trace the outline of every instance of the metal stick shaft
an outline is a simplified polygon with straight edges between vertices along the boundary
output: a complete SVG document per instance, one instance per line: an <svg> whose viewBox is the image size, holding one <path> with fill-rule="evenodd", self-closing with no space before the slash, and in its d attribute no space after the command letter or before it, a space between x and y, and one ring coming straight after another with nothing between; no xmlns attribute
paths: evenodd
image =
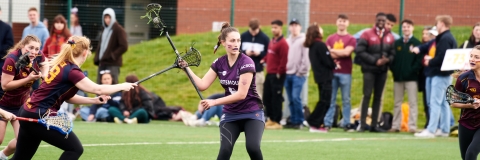
<svg viewBox="0 0 480 160"><path fill-rule="evenodd" d="M178 66L175 64L167 68L155 73L151 75L136 82L134 83L138 84L150 79L158 75L163 73L176 67Z"/></svg>
<svg viewBox="0 0 480 160"><path fill-rule="evenodd" d="M202 100L204 99L198 88L193 80L192 76L190 74L187 70L188 66L186 69L185 67L185 71L188 77L195 89L197 93L201 99ZM168 31L165 31L166 35L167 38L169 42L173 49L174 49L175 53L180 60L181 58L181 57L171 39L168 33Z"/></svg>

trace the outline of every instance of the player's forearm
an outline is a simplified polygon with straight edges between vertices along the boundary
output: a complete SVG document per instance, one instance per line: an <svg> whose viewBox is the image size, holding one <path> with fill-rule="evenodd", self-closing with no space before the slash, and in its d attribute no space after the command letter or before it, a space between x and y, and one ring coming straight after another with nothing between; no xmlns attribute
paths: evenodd
<svg viewBox="0 0 480 160"><path fill-rule="evenodd" d="M76 95L71 98L65 101L68 103L73 104L96 104L95 98L93 98L85 97Z"/></svg>
<svg viewBox="0 0 480 160"><path fill-rule="evenodd" d="M225 97L221 98L215 100L215 106L229 104L231 104L239 101L245 99L245 98L247 94L248 93L243 93L237 92L233 94Z"/></svg>
<svg viewBox="0 0 480 160"><path fill-rule="evenodd" d="M94 91L90 93L93 93L97 95L110 95L117 92L121 91L121 88L123 88L119 86L123 84L117 84L113 85L98 85Z"/></svg>
<svg viewBox="0 0 480 160"><path fill-rule="evenodd" d="M16 89L25 85L30 82L32 82L33 85L33 82L27 78L22 78L24 79L17 80L13 80L7 83L3 83L1 84L2 90L6 91L10 91Z"/></svg>
<svg viewBox="0 0 480 160"><path fill-rule="evenodd" d="M472 104L466 104L458 103L454 103L453 102L452 107L457 108L474 108Z"/></svg>

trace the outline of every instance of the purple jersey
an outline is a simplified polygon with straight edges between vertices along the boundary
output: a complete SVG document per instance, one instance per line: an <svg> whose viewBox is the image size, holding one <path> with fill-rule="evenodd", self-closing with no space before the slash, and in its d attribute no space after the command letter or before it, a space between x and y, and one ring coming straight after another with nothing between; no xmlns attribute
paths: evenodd
<svg viewBox="0 0 480 160"><path fill-rule="evenodd" d="M31 112L43 114L46 110L51 109L54 111L58 111L62 103L67 100L71 98L76 94L79 89L74 85L86 77L85 76L80 68L76 65L72 63L67 61L68 62L63 62L58 65L53 67L49 72L49 74L42 83L37 90L34 91L32 95L27 101L24 106L24 110Z"/></svg>
<svg viewBox="0 0 480 160"><path fill-rule="evenodd" d="M31 87L35 81L30 81L24 85L10 91L4 91L0 89L0 106L5 107L20 108L25 102L30 95ZM22 54L20 49L7 55L2 69L2 73L14 76L14 80L18 80L22 79L27 78L31 71L31 68L28 66L21 69L16 69L15 64L19 59ZM40 69L39 63L43 62L45 60L43 56L39 55L33 61L32 65L35 69L35 70L39 71Z"/></svg>
<svg viewBox="0 0 480 160"><path fill-rule="evenodd" d="M256 75L255 65L252 59L246 55L240 53L239 56L234 64L230 67L228 63L227 55L221 57L215 60L211 66L212 69L216 72L222 86L225 90L225 96L228 96L234 93L238 90L239 79L241 74L249 72L253 73L253 76L246 98L240 101L233 103L224 105L223 112L226 113L249 113L254 111L261 110L262 102L256 90L255 81L255 73Z"/></svg>

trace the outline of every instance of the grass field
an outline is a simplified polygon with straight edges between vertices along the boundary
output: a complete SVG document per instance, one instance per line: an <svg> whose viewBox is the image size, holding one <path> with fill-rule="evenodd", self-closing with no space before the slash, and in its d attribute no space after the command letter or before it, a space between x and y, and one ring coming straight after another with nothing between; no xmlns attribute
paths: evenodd
<svg viewBox="0 0 480 160"><path fill-rule="evenodd" d="M122 67L119 81L124 82L124 77L128 74L133 73L142 78L167 67L174 63L175 55L166 38L158 38L153 40L140 43L129 47L128 51L123 56L124 66ZM142 83L146 88L160 95L166 101L167 105L179 105L184 107L190 111L194 111L199 100L198 96L188 79L186 75L178 70L171 70L148 81ZM209 33L203 33L175 36L171 38L181 52L193 42L197 42L195 46L202 54L202 64L198 67L192 67L194 72L201 77L205 74L213 61L220 56L225 54L224 48L220 49L214 56L213 51L213 47L217 42L216 38L219 33L207 32ZM358 107L362 97L363 76L358 65L353 66L351 97L352 108ZM393 112L393 79L389 71L385 92L383 110ZM451 29L459 44L467 39L471 33L471 26L456 26ZM308 81L309 87L309 100L308 105L312 110L318 100L318 92L317 87L313 80L313 76L310 76ZM89 72L89 77L95 80L97 67L93 65L93 56L81 67L85 70ZM214 93L223 92L223 90L218 82L215 82L208 90L203 92L204 98ZM419 125L423 126L425 120L423 110L423 102L419 100ZM335 25L322 25L325 35L329 35L337 31ZM362 29L372 25L350 25L349 32L353 34ZM417 38L421 37L422 26L417 26L414 34ZM270 27L266 26L261 30L272 38ZM458 119L459 111L454 108L454 114ZM239 30L243 32L248 29L244 27ZM340 98L337 98L337 104L341 104ZM418 99L421 100L421 93L418 93ZM397 32L399 28L395 27L393 31ZM286 26L283 33L286 34Z"/></svg>
<svg viewBox="0 0 480 160"><path fill-rule="evenodd" d="M265 130L261 146L265 160L355 160L359 159L380 160L435 160L445 160L460 159L457 138L447 138L425 139L414 138L411 134L400 133L396 134L382 133L378 134L368 133L347 133L342 130L334 129L329 133L325 134L308 132L307 129L300 130ZM74 131L80 139L84 146L84 152L81 159L88 160L129 160L133 159L180 160L207 160L216 159L219 147L219 136L218 127L193 128L184 126L183 123L177 122L156 121L145 125L135 125L104 123L88 123L76 121L74 125ZM46 160L57 159L63 151L43 142L32 159L37 160ZM244 160L249 159L245 148L244 135L242 132L233 151L232 160ZM13 132L9 126L6 138L7 143L13 136Z"/></svg>

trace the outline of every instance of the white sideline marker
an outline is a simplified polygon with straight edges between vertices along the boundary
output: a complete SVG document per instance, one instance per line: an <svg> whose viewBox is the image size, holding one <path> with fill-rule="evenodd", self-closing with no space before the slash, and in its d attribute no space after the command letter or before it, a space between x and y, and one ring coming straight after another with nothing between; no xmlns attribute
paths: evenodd
<svg viewBox="0 0 480 160"><path fill-rule="evenodd" d="M262 143L302 143L323 142L328 142L349 141L360 141L381 140L402 140L423 139L432 139L430 138L425 138L409 137L405 137L403 138L341 138L325 139L321 139L289 140L263 140ZM196 142L143 142L121 143L110 143L88 144L83 144L83 147L89 147L110 146L125 146L146 145L189 145L210 144L218 144L221 142L217 141L200 141ZM41 145L38 147L54 147L51 145ZM237 141L237 143L246 143L244 142L246 141L242 140L241 141Z"/></svg>

